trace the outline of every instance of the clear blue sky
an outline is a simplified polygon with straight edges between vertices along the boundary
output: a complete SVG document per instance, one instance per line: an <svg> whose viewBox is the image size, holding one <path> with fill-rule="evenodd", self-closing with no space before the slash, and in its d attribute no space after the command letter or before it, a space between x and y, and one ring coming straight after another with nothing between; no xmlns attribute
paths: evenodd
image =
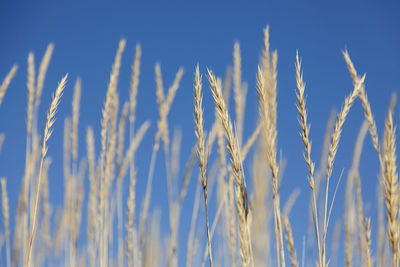
<svg viewBox="0 0 400 267"><path fill-rule="evenodd" d="M298 132L295 90L295 55L298 48L302 57L313 148L312 155L318 166L326 123L333 108L339 109L345 97L352 88L352 83L340 50L347 48L359 73L367 73L366 89L378 127L378 133L382 136L384 120L392 92L400 92L400 15L400 5L394 1L338 1L256 1L157 1L1 1L0 6L0 81L15 62L19 69L7 92L0 110L0 132L7 134L0 156L0 176L7 177L11 211L14 215L24 169L26 130L26 73L28 52L33 50L37 66L49 42L55 42L55 48L47 76L41 104L39 128L44 126L45 114L58 81L65 73L69 72L69 81L60 105L53 134L49 142L48 155L53 158L50 174L51 201L56 205L61 205L63 188L62 167L63 118L71 113L72 90L76 77L82 77L82 96L79 134L80 157L86 155L85 130L89 124L94 128L98 150L101 113L113 60L120 38L127 38L127 44L123 58L119 85L120 99L128 100L131 66L135 44L139 42L142 47L142 59L137 111L139 124L149 118L152 122L152 126L139 151L141 157L136 161L143 178L137 182L138 199L142 199L158 112L155 98L154 63L161 61L165 88L170 84L179 66L184 66L185 74L170 114L170 127L180 127L183 131L183 149L180 157L186 160L195 141L192 104L193 98L192 82L195 65L199 63L203 74L208 66L220 76L224 75L226 66L232 65L233 41L240 41L242 56L242 80L249 84L244 137L249 136L257 121L257 102L255 86L255 76L263 45L263 28L269 24L271 48L278 50L278 148L287 162L281 189L282 203L296 186L302 190L291 216L299 255L303 235L306 231L307 217L304 209L309 198L306 176L306 166L302 157L303 147ZM350 167L355 140L363 119L361 104L357 100L344 127L333 174L334 184L343 168L345 177ZM368 215L375 217L378 158L367 135L360 168L363 184L363 193ZM181 256L185 255L186 238L194 190L193 179L181 221ZM206 128L213 122L214 104L204 75L204 101ZM154 182L153 205L165 208L165 179ZM341 182L332 217L342 218L345 180ZM162 221L168 223L167 210L162 210ZM157 166L163 168L163 157L159 156ZM394 116L395 122L399 122L399 107ZM165 235L169 227L162 227ZM372 229L377 229L373 218ZM251 168L250 160L245 168Z"/></svg>

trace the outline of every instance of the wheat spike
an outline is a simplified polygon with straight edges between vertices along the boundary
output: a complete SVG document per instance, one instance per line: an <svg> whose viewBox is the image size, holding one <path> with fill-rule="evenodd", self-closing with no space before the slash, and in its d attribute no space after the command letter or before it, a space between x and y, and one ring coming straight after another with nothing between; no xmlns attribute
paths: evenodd
<svg viewBox="0 0 400 267"><path fill-rule="evenodd" d="M203 193L205 206L206 219L207 237L207 244L210 263L210 266L213 266L211 244L211 239L210 234L208 214L207 199L207 188L208 176L206 172L207 170L207 164L205 152L205 140L203 126L203 119L202 96L202 87L201 76L199 70L199 66L198 64L195 71L194 84L194 101L195 121L196 129L195 131L197 139L197 152L199 161L199 165L201 177L201 181L203 189Z"/></svg>
<svg viewBox="0 0 400 267"><path fill-rule="evenodd" d="M11 81L15 75L18 69L18 67L17 65L13 65L13 66L7 75L4 79L1 85L0 86L0 105L1 105L5 94L8 87Z"/></svg>
<svg viewBox="0 0 400 267"><path fill-rule="evenodd" d="M387 231L389 242L393 257L393 266L398 266L399 262L399 236L398 227L399 223L398 208L398 176L396 164L396 130L393 124L393 111L390 107L385 123L385 128L383 144L384 173L384 184L385 190Z"/></svg>

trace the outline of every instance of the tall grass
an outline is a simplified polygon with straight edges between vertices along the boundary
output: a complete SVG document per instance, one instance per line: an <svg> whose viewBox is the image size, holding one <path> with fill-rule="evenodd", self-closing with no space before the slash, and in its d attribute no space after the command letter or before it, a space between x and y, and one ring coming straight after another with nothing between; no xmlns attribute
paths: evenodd
<svg viewBox="0 0 400 267"><path fill-rule="evenodd" d="M194 121L193 128L183 130L184 134L196 136L192 152L185 164L180 163L181 132L175 131L171 140L169 114L184 72L180 67L169 89L164 91L161 64L155 64L155 102L158 107L159 118L153 125L156 129L153 139L149 166L137 166L135 155L150 126L149 120L137 127L135 123L140 74L141 46L136 44L128 101L121 102L118 92L118 81L126 39L120 41L112 68L102 111L101 130L96 134L91 126L79 124L83 86L79 77L74 85L71 116L64 119L64 203L55 216L50 216L49 188L52 178L47 174L50 167L47 143L56 124L56 112L65 88L71 87L71 82L64 76L56 88L45 119L44 133L38 130L38 121L45 117L38 113L47 70L54 50L53 43L48 46L36 75L34 52L28 54L27 84L26 144L25 169L21 184L17 210L10 212L6 178L1 178L3 225L0 246L5 252L4 266L184 266L183 257L188 266L298 266L328 267L335 263L339 266L400 266L400 191L396 150L395 95L389 105L382 139L378 138L377 126L365 89L365 75L359 76L347 50L342 52L353 83L353 90L344 98L342 106L328 125L320 168L316 171L312 153L311 129L307 111L305 79L299 51L294 57L297 105L300 139L304 146L303 154L308 177L304 177L304 186L310 194L310 205L302 208L310 211L310 222L314 235L309 242L316 257L305 259L305 239L297 240L293 232L298 222L290 218L290 211L298 195L298 189L294 189L282 210L280 187L285 163L278 155L277 72L278 52L270 50L268 26L264 31L264 46L256 78L257 85L259 120L248 139L244 140L246 98L248 87L242 80L240 44L236 42L233 49L233 72L229 67L223 80L211 70L193 66L193 111ZM343 218L332 218L338 187L345 186L338 183L335 187L331 182L337 152L340 147L343 127L357 99L361 101L365 119L355 144L353 160L346 182L345 211ZM364 140L368 130L380 165L378 208L380 215L377 228L373 228L362 195L363 186L359 168ZM169 233L160 233L161 224L160 213L151 206L157 156L161 146L164 156ZM203 105L203 94L212 94L215 106L215 119L207 130ZM181 214L190 183L196 184L191 220ZM331 221L344 221L344 241L338 238L339 227L335 227L332 255L328 253L327 234L332 231ZM18 68L15 64L0 84L0 106ZM146 188L142 202L137 202L136 181L147 177ZM86 127L86 155L79 155L79 135ZM190 222L187 244L182 245L180 224ZM123 200L123 181L127 175L129 179L128 197ZM231 87L233 87L234 117L229 107ZM244 161L252 158L252 173L246 171ZM209 91L203 86L202 73L207 76ZM185 169L183 177L179 180L179 168L184 165ZM86 222L86 238L81 228L82 221ZM340 247L345 258L336 258ZM10 225L10 216L15 216L15 225ZM101 146L95 149L96 138ZM187 245L186 255L180 254ZM90 188L85 188L86 178ZM205 220L200 222L203 211ZM4 138L1 134L0 148ZM218 146L213 154L213 145ZM217 197L211 198L214 191Z"/></svg>

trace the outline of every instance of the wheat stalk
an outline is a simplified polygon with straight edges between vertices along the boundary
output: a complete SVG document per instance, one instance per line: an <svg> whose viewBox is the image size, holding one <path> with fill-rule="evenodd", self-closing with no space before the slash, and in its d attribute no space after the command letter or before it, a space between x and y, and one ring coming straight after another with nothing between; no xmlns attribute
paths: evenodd
<svg viewBox="0 0 400 267"><path fill-rule="evenodd" d="M199 207L200 205L200 187L201 183L197 183L195 191L194 202L192 212L190 227L187 243L187 245L186 266L192 266L193 256L197 247L196 246L195 230ZM197 180L200 180L200 175L199 173L199 179Z"/></svg>
<svg viewBox="0 0 400 267"><path fill-rule="evenodd" d="M10 236L9 221L9 202L6 185L6 180L3 176L3 178L1 178L1 183L2 201L3 221L4 228L5 230L6 250L6 258L7 266L11 266L10 251L10 241L9 234Z"/></svg>
<svg viewBox="0 0 400 267"><path fill-rule="evenodd" d="M142 124L137 133L135 137L132 141L123 159L120 171L118 174L118 178L121 178L125 176L127 172L129 165L130 162L134 156L134 152L135 153L145 134L150 126L150 123L151 122L147 121Z"/></svg>
<svg viewBox="0 0 400 267"><path fill-rule="evenodd" d="M365 78L365 74L361 79L360 78L354 86L353 90L351 94L345 98L344 104L341 109L337 116L336 122L334 128L331 138L329 149L328 164L327 175L327 179L325 193L325 198L323 227L323 231L321 248L322 266L326 266L326 251L325 247L327 230L329 222L328 211L328 205L329 183L332 174L333 166L339 142L341 136L342 128L347 116L354 101L357 96L360 89L363 85ZM333 201L331 205L332 208Z"/></svg>
<svg viewBox="0 0 400 267"><path fill-rule="evenodd" d="M299 114L299 118L298 120L302 131L300 135L305 146L305 151L303 154L305 160L308 167L309 179L309 184L312 192L313 212L313 218L318 248L319 265L322 266L321 248L320 239L320 234L318 224L319 224L318 217L318 211L316 201L317 198L315 185L314 174L315 165L311 158L311 141L309 140L309 136L310 126L307 122L306 100L304 95L305 89L305 84L303 81L303 76L301 68L301 60L299 59L298 50L296 53L296 76L297 90L296 94L298 102L297 107Z"/></svg>
<svg viewBox="0 0 400 267"><path fill-rule="evenodd" d="M253 132L251 136L248 139L242 149L241 153L241 157L244 161L249 151L257 139L262 129L262 125L263 124L259 123L256 128Z"/></svg>
<svg viewBox="0 0 400 267"><path fill-rule="evenodd" d="M102 114L101 129L101 144L99 164L100 164L100 194L98 206L99 212L98 211L99 217L100 231L101 231L99 244L100 256L100 266L107 266L108 256L107 232L104 226L105 218L107 210L108 196L108 184L113 172L113 158L115 150L114 149L116 140L116 117L118 106L117 86L121 63L121 59L126 43L125 39L121 39L117 51L111 73ZM111 124L111 129L109 129L109 124Z"/></svg>
<svg viewBox="0 0 400 267"><path fill-rule="evenodd" d="M368 129L368 122L364 121L358 135L354 151L352 167L351 168L348 179L355 179L356 189L356 195L357 215L359 234L359 241L361 256L362 261L365 260L366 252L366 242L364 232L364 222L363 205L361 191L361 183L359 171L359 163L362 150L363 143Z"/></svg>
<svg viewBox="0 0 400 267"><path fill-rule="evenodd" d="M47 158L44 164L43 179L43 211L42 230L43 234L46 244L44 247L46 250L44 253L46 254L51 246L50 226L51 212L51 207L49 199L49 188L48 179L49 179L48 175L48 171L51 163L51 159Z"/></svg>
<svg viewBox="0 0 400 267"><path fill-rule="evenodd" d="M27 261L27 266L31 267L32 263L32 254L37 225L39 200L41 184L43 164L46 155L48 150L47 143L52 133L52 127L55 121L55 116L60 99L63 93L68 75L67 73L61 80L57 88L55 93L52 98L51 104L46 118L46 124L43 137L41 155L41 160L37 185L34 209L33 212L33 220L29 242L29 249Z"/></svg>
<svg viewBox="0 0 400 267"><path fill-rule="evenodd" d="M168 124L167 117L172 104L172 102L179 87L179 84L183 74L183 68L179 68L178 72L176 73L175 78L170 88L167 95L164 100L164 94L162 84L160 65L156 64L155 70L156 74L156 88L157 102L159 107L159 111L160 117L157 124L157 131L155 135L147 182L146 191L143 202L139 225L139 237L140 247L143 248L144 238L144 227L147 220L148 211L150 203L152 181L153 179L156 155L158 151L160 142L160 138L163 138L164 146L164 152L167 159L168 155L169 139L168 128Z"/></svg>

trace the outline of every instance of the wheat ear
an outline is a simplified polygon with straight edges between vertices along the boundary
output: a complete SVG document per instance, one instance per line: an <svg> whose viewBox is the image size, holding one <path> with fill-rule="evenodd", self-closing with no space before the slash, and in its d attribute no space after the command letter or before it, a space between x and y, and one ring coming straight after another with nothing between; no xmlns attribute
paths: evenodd
<svg viewBox="0 0 400 267"><path fill-rule="evenodd" d="M244 114L245 100L246 92L242 90L241 71L241 63L240 44L236 41L234 45L233 60L233 66L234 64L233 73L233 82L235 107L236 119L237 134L240 146L242 145Z"/></svg>
<svg viewBox="0 0 400 267"><path fill-rule="evenodd" d="M7 75L4 79L1 85L0 86L0 105L1 105L5 94L8 87L11 81L15 75L18 69L18 67L17 65L13 65L13 66Z"/></svg>
<svg viewBox="0 0 400 267"><path fill-rule="evenodd" d="M266 145L265 150L267 162L272 174L273 203L274 207L274 220L276 247L276 257L277 266L285 266L285 260L283 244L282 224L281 220L280 209L279 184L278 173L278 165L276 159L276 138L277 134L276 127L276 105L275 101L270 99L276 94L274 87L276 86L276 73L269 68L269 67L263 70L259 67L257 77L257 86L259 105L259 111L261 119L261 123L263 124L263 137ZM267 75L264 77L263 71Z"/></svg>
<svg viewBox="0 0 400 267"><path fill-rule="evenodd" d="M289 219L285 216L283 216L283 222L286 232L286 237L288 244L287 244L290 255L290 260L292 267L298 267L298 262L293 239L292 229L290 225Z"/></svg>
<svg viewBox="0 0 400 267"><path fill-rule="evenodd" d="M135 112L137 101L136 101L138 89L139 81L140 68L141 48L140 44L136 44L136 50L134 60L132 66L132 75L130 93L130 115L129 120L130 118L130 124L132 125L134 124L135 116Z"/></svg>
<svg viewBox="0 0 400 267"><path fill-rule="evenodd" d="M86 133L86 139L87 153L88 165L89 181L90 185L88 201L87 221L87 232L88 252L93 266L95 263L95 256L94 241L96 230L96 216L97 196L98 184L95 171L96 166L95 159L95 153L94 138L93 129L90 127L88 127Z"/></svg>
<svg viewBox="0 0 400 267"><path fill-rule="evenodd" d="M365 224L364 222L365 227L364 232L365 232L366 248L366 265L367 267L371 267L373 264L373 262L371 252L371 237L370 218L366 218L368 219L365 219Z"/></svg>
<svg viewBox="0 0 400 267"><path fill-rule="evenodd" d="M301 60L299 59L298 50L296 53L296 78L297 90L296 94L298 102L297 105L297 109L299 113L299 118L298 120L302 131L300 135L305 146L305 151L303 154L305 160L308 167L309 179L309 184L312 192L313 214L313 218L316 236L318 247L319 265L322 266L321 249L319 228L318 213L316 201L317 200L315 184L314 175L315 164L311 159L311 141L309 140L309 136L310 126L307 122L306 100L304 95L305 89L305 84L303 81L303 74L301 68Z"/></svg>
<svg viewBox="0 0 400 267"><path fill-rule="evenodd" d="M122 54L125 48L126 43L125 39L121 39L117 51L112 68L102 115L101 128L101 141L99 165L100 171L100 187L98 209L100 229L101 233L100 234L99 246L100 254L99 256L100 266L105 266L107 263L108 253L107 233L104 222L107 210L108 184L111 179L114 161L113 160L116 138L116 119L118 108L117 86L121 63ZM109 129L109 124L111 124L111 129Z"/></svg>
<svg viewBox="0 0 400 267"><path fill-rule="evenodd" d="M218 113L218 114L223 126L228 145L227 146L230 156L233 169L233 172L236 183L236 206L238 217L240 248L240 254L242 259L243 265L248 266L252 261L251 256L250 246L247 228L247 220L246 216L248 211L247 200L247 191L244 179L241 156L240 157L239 143L233 132L232 126L220 87L212 71L208 70L208 77Z"/></svg>
<svg viewBox="0 0 400 267"><path fill-rule="evenodd" d="M210 263L210 266L213 266L211 244L211 239L210 234L208 214L207 199L207 184L208 180L207 173L207 161L205 153L205 140L203 126L203 119L202 96L202 87L201 76L199 70L199 66L198 64L195 71L194 84L194 101L195 121L196 129L195 131L197 139L197 151L199 163L199 167L201 176L201 181L203 189L203 193L205 206L206 221L207 235L207 244Z"/></svg>
<svg viewBox="0 0 400 267"><path fill-rule="evenodd" d="M0 153L2 149L2 148L5 138L5 134L4 133L0 133Z"/></svg>
<svg viewBox="0 0 400 267"><path fill-rule="evenodd" d="M332 133L329 149L327 179L325 193L325 204L323 226L323 232L321 250L322 262L323 266L326 266L326 237L329 220L328 215L328 205L329 183L332 174L333 166L337 150L341 135L343 125L354 101L362 87L365 79L365 74L362 78L358 79L357 83L354 84L354 87L352 92L349 96L345 98L344 104L341 109L337 116L336 122L334 128L333 135ZM332 208L333 201L331 205Z"/></svg>
<svg viewBox="0 0 400 267"><path fill-rule="evenodd" d="M393 261L393 266L398 266L399 262L399 236L398 227L399 223L398 208L398 176L396 164L396 129L393 124L393 109L389 108L388 114L385 123L385 127L383 145L384 173L384 184L385 190L387 231L390 247L392 251Z"/></svg>
<svg viewBox="0 0 400 267"><path fill-rule="evenodd" d="M371 136L374 148L378 154L379 156L381 153L379 145L377 130L376 124L372 113L370 104L368 100L367 94L366 94L364 85L362 84L359 89L359 93L358 96L360 99L362 103L363 108L365 117L368 122L369 126L369 129ZM342 53L346 62L349 71L354 84L355 85L359 84L361 78L358 75L353 63L352 62L349 54L347 50L343 51L342 52Z"/></svg>
<svg viewBox="0 0 400 267"><path fill-rule="evenodd" d="M258 72L258 80L257 85L259 104L260 117L263 124L263 133L266 146L266 154L267 162L271 170L272 176L273 197L275 229L277 266L285 266L285 258L283 244L283 234L281 218L279 188L279 180L276 145L277 131L276 127L277 123L277 70L277 65L278 55L276 50L271 53L270 51L269 38L269 29L268 25L264 31L264 49L261 67Z"/></svg>
<svg viewBox="0 0 400 267"><path fill-rule="evenodd" d="M126 256L128 262L128 266L132 266L132 263L135 262L135 265L141 265L137 262L138 260L138 254L139 249L137 245L137 233L136 229L134 225L135 211L135 203L131 203L130 201L135 201L136 172L135 167L134 158L132 157L130 164L130 180L127 216L128 216L127 233L126 243L127 247ZM130 92L129 109L129 131L130 143L134 137L134 125L136 116L135 111L136 111L138 87L139 83L140 66L141 52L141 47L139 43L136 46L134 59L132 65L132 72ZM135 248L133 262L130 257L134 246Z"/></svg>
<svg viewBox="0 0 400 267"><path fill-rule="evenodd" d="M40 65L36 84L36 88L35 93L36 93L35 97L36 107L40 105L39 104L41 96L43 90L44 82L47 71L52 55L54 49L54 45L55 44L51 43L47 46L45 53L43 57Z"/></svg>
<svg viewBox="0 0 400 267"><path fill-rule="evenodd" d="M34 55L31 51L28 56L28 65L27 88L28 94L27 115L27 134L28 138L29 138L32 132L33 115L34 111L35 88L35 70L34 59ZM31 149L30 146L29 149Z"/></svg>
<svg viewBox="0 0 400 267"><path fill-rule="evenodd" d="M75 174L77 170L77 165L76 167L78 156L78 132L79 112L80 108L81 90L81 80L82 79L78 78L75 84L73 96L72 107L72 123L71 128L72 134L71 138L72 144L71 142L72 148L72 160L74 165L75 171L74 169Z"/></svg>
<svg viewBox="0 0 400 267"><path fill-rule="evenodd" d="M39 201L42 175L43 163L48 149L47 145L47 141L48 141L52 133L52 127L55 121L55 116L60 99L63 93L68 75L67 73L61 80L57 88L55 93L52 98L51 104L49 110L47 114L42 144L41 157L41 162L40 164L38 180L36 188L36 192L35 203L33 213L33 220L29 242L29 251L27 261L27 266L30 267L32 264L32 254L37 225Z"/></svg>
<svg viewBox="0 0 400 267"><path fill-rule="evenodd" d="M366 134L368 130L368 122L364 121L358 135L354 151L352 167L349 174L349 179L355 179L356 189L356 197L357 213L357 217L359 232L359 242L362 262L365 263L366 249L366 243L364 231L364 222L363 205L361 191L361 181L359 171L359 163L363 145Z"/></svg>

